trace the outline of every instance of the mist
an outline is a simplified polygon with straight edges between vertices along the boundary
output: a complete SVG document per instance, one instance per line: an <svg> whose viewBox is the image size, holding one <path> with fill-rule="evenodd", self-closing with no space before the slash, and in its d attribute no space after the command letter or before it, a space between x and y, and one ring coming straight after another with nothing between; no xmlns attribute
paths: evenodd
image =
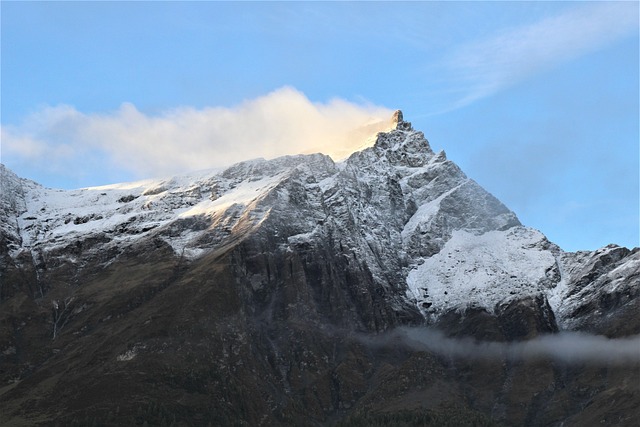
<svg viewBox="0 0 640 427"><path fill-rule="evenodd" d="M428 327L401 327L377 336L357 337L360 341L368 345L377 346L402 345L418 351L424 351L448 358L469 360L492 359L502 359L518 361L549 359L566 364L584 363L607 364L621 364L640 363L640 335L621 338L608 338L603 336L576 332L562 332L555 334L544 335L525 341L508 342L480 341L470 338L448 338L442 331Z"/></svg>
<svg viewBox="0 0 640 427"><path fill-rule="evenodd" d="M290 87L283 87L265 95L245 101L233 107L209 107L201 109L180 107L154 115L145 114L129 103L123 103L118 110L107 113L83 113L70 106L45 107L28 116L20 125L2 125L3 158L6 163L27 162L57 174L90 175L101 168L117 168L138 177L155 177L203 169L224 167L240 161L262 157L267 159L290 154L304 154L320 152L339 160L373 142L368 137L389 129L392 110L366 103L354 103L338 98L324 103L312 102L302 93Z"/></svg>

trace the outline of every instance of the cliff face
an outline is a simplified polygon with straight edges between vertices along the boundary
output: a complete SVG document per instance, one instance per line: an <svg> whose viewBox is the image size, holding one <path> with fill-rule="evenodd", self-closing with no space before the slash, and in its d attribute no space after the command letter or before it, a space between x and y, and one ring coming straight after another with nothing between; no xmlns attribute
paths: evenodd
<svg viewBox="0 0 640 427"><path fill-rule="evenodd" d="M220 172L71 191L48 190L2 169L0 263L0 423L44 424L165 425L347 425L410 422L528 425L584 425L604 419L624 425L637 418L640 399L638 359L560 361L548 352L539 357L512 357L509 352L479 357L425 344L417 345L399 331L440 330L445 348L474 339L495 343L528 342L541 335L579 330L619 338L639 334L640 254L614 245L594 252L565 253L537 231L523 226L509 209L467 177L443 152L434 154L424 136L396 114L396 130L379 134L374 145L337 164L321 154L244 162Z"/></svg>

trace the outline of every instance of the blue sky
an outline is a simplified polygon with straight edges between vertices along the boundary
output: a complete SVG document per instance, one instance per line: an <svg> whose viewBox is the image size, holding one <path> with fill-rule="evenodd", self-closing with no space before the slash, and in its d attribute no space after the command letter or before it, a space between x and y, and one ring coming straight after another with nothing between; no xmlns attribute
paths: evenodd
<svg viewBox="0 0 640 427"><path fill-rule="evenodd" d="M638 2L347 2L341 3L161 2L1 2L1 87L2 163L21 175L51 187L72 188L165 175L218 166L253 157L271 157L288 153L322 151L335 155L354 149L358 143L343 138L354 126L383 117L398 108L426 135L435 150L443 149L463 170L514 210L524 224L537 228L566 250L593 249L612 242L631 247L639 245L639 57Z"/></svg>

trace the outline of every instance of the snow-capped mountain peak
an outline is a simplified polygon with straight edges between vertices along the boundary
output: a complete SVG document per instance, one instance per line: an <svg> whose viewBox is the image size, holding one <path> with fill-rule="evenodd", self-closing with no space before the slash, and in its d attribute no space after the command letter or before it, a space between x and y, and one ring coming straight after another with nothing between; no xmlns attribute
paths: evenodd
<svg viewBox="0 0 640 427"><path fill-rule="evenodd" d="M1 229L10 256L22 263L31 260L37 265L66 263L81 266L86 258L102 254L105 266L132 247L154 241L168 245L178 257L194 260L223 246L257 233L278 244L283 251L295 251L302 247L325 245L365 269L380 289L392 296L398 306L409 302L430 320L452 311L478 306L493 314L502 305L525 298L541 297L566 322L586 300L571 284L579 281L583 270L609 274L607 267L580 267L606 258L607 254L568 255L547 240L540 232L522 226L515 214L466 175L442 152L434 153L423 133L415 130L398 109L391 119L396 128L377 134L374 144L337 163L323 154L287 156L271 160L258 159L239 163L223 170L207 171L160 180L150 180L67 191L48 189L17 176L2 166ZM626 261L628 250L610 265L613 271L638 272L637 261ZM612 293L630 288L611 272Z"/></svg>

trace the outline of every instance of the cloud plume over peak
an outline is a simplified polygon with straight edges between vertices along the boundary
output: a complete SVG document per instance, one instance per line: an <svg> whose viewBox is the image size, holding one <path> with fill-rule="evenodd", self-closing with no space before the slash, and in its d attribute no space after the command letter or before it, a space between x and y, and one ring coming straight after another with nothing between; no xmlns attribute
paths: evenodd
<svg viewBox="0 0 640 427"><path fill-rule="evenodd" d="M271 158L288 154L321 152L339 159L360 148L365 143L366 135L358 130L368 125L367 130L372 133L388 128L392 110L369 104L357 104L336 98L325 103L312 102L302 93L290 87L283 87L266 95L246 101L234 107L211 107L200 109L180 107L155 116L145 114L129 103L125 103L116 111L104 114L85 114L69 106L46 107L26 118L21 125L2 126L3 158L40 164L46 169L53 158L60 167L52 173L64 173L80 176L87 172L84 168L104 167L124 170L139 178L172 174L193 170L225 166L245 159L260 157Z"/></svg>

